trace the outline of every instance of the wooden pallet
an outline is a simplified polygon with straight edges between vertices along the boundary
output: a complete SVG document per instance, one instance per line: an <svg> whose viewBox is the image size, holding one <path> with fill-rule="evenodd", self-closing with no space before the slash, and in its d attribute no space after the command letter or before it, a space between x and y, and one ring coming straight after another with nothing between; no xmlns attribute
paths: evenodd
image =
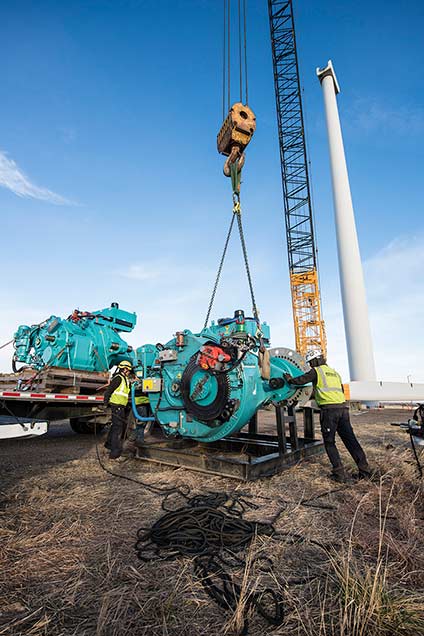
<svg viewBox="0 0 424 636"><path fill-rule="evenodd" d="M34 376L35 372L33 369L27 369L19 373L4 373L0 374L0 390L4 391L15 390L17 387L20 378L23 382Z"/></svg>
<svg viewBox="0 0 424 636"><path fill-rule="evenodd" d="M101 388L108 384L109 380L109 373L105 372L75 371L63 368L51 367L38 373L32 369L27 369L15 374L0 374L0 390L12 390L17 389L24 390L27 388L33 391L42 392L69 393L90 395L101 392Z"/></svg>

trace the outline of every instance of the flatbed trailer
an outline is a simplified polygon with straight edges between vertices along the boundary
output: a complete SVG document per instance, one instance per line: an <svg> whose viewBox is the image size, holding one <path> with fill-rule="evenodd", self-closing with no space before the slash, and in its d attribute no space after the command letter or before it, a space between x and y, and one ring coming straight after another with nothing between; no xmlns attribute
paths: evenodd
<svg viewBox="0 0 424 636"><path fill-rule="evenodd" d="M25 418L13 416L9 415L9 416L3 415L5 416L0 416L0 439L29 438L35 437L46 434L48 430L48 423L46 420Z"/></svg>
<svg viewBox="0 0 424 636"><path fill-rule="evenodd" d="M47 393L28 391L18 391L6 390L0 392L0 439L4 439L16 437L30 437L43 434L47 431L49 422L61 420L69 420L71 426L76 433L92 433L96 430L100 431L110 419L103 406L104 400L103 395L87 395L67 393Z"/></svg>

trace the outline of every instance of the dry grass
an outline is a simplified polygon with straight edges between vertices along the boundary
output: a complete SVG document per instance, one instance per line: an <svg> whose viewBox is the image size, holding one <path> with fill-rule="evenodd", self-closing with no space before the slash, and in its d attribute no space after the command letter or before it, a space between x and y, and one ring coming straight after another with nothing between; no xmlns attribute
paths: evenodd
<svg viewBox="0 0 424 636"><path fill-rule="evenodd" d="M394 572L404 569L405 556L396 550L396 556L402 555L401 561L392 559L392 551L393 537L388 530L389 519L398 518L404 507L395 496L399 488L399 476L404 483L404 474L397 475L398 479L386 473L381 478L375 490L369 494L378 496L378 540L374 541L373 533L368 534L368 542L360 547L369 549L358 554L358 543L355 539L355 528L359 524L361 536L364 531L359 519L363 503L368 503L370 497L365 493L357 507L353 518L347 550L331 558L331 576L338 592L336 596L339 611L336 620L336 629L332 626L332 632L345 636L383 636L398 635L413 636L424 633L424 598L411 589L405 589L394 576ZM414 555L417 537L415 532L408 537L409 543L404 539L404 549ZM408 506L411 512L415 512L416 496ZM375 551L377 552L374 560L368 556ZM323 611L323 615L327 617L331 613ZM419 554L420 564L423 558Z"/></svg>
<svg viewBox="0 0 424 636"><path fill-rule="evenodd" d="M249 484L129 461L117 469L154 483L187 483L195 493L211 490L235 490L249 494L260 509L248 512L248 517L269 521L276 516L276 528L284 535L275 538L257 537L245 554L245 567L233 571L242 592L236 610L232 615L218 607L205 593L189 558L140 564L136 559L133 547L138 526L148 526L161 515L160 499L137 485L107 476L98 466L92 441L70 435L55 439L8 443L0 448L0 636L216 636L240 634L247 617L251 636L266 634L314 636L424 636L424 498L408 450L386 447L386 443L404 442L400 432L380 444L381 434L387 435L384 425L362 428L367 450L379 475L374 482L361 482L315 502L323 507L305 507L299 502L336 487L325 477L328 470L325 458L320 458L269 479ZM284 623L279 627L271 626L251 608L250 598L268 585L284 595L286 612ZM261 565L266 554L272 558L273 570L265 574ZM305 536L305 542L292 544L290 533Z"/></svg>

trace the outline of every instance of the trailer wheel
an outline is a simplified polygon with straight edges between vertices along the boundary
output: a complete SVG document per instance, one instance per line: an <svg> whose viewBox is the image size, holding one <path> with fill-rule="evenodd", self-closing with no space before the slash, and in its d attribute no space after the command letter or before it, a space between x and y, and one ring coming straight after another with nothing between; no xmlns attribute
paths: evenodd
<svg viewBox="0 0 424 636"><path fill-rule="evenodd" d="M79 434L91 434L100 433L104 428L106 424L88 420L81 418L70 418L70 425L73 431Z"/></svg>

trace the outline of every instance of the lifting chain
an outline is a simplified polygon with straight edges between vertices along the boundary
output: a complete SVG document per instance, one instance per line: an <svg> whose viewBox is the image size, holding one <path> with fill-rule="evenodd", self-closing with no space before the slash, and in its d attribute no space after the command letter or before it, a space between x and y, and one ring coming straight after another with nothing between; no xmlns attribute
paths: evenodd
<svg viewBox="0 0 424 636"><path fill-rule="evenodd" d="M208 309L204 325L204 329L207 327L219 282L223 267L227 251L233 228L235 218L237 218L237 222L242 249L246 273L248 281L251 298L253 315L259 327L259 314L256 303L254 292L252 279L249 264L246 244L244 234L242 222L240 199L240 191L241 173L238 168L238 163L232 163L230 165L233 194L233 213L228 233L226 239L223 252L219 266Z"/></svg>
<svg viewBox="0 0 424 636"><path fill-rule="evenodd" d="M208 324L212 308L214 301L220 278L226 254L232 231L235 219L235 215L233 214L230 225L228 233L226 239L223 252L219 266L215 282L210 301L206 317L205 319L204 328L206 328Z"/></svg>

